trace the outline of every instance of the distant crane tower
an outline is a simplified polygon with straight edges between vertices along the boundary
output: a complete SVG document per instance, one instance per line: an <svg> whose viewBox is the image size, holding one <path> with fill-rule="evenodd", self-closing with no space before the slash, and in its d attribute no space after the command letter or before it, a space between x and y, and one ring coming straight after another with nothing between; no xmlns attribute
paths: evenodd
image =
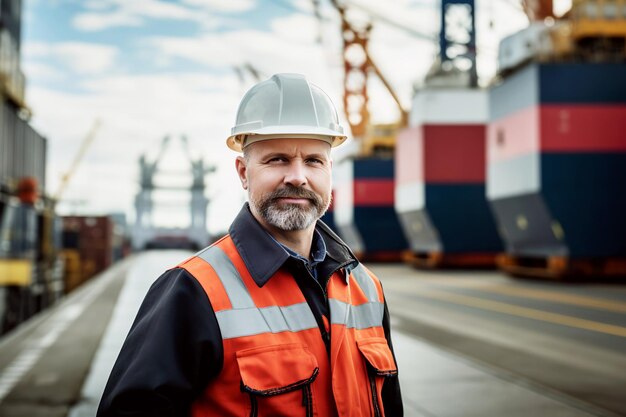
<svg viewBox="0 0 626 417"><path fill-rule="evenodd" d="M170 137L166 136L162 140L158 155L152 162L144 154L139 158L140 174L140 189L135 199L136 217L133 235L133 249L140 250L154 248L169 248L176 247L194 249L205 247L210 239L207 229L207 210L209 201L205 194L206 184L205 179L206 175L215 171L215 167L207 164L202 158L193 160L190 153L186 136L180 136L180 142L189 161L189 167L192 177L192 183L186 186L164 186L155 184L155 177L159 169L159 165L166 150L170 143ZM171 228L157 227L154 223L153 214L154 206L153 193L157 190L176 190L189 191L191 195L190 207L191 221L187 228Z"/></svg>
<svg viewBox="0 0 626 417"><path fill-rule="evenodd" d="M426 84L434 87L439 86L478 87L478 78L476 64L476 37L475 14L475 0L441 0L439 43L439 53L438 60L434 63L426 77Z"/></svg>
<svg viewBox="0 0 626 417"><path fill-rule="evenodd" d="M332 4L339 14L341 19L341 32L343 41L344 87L343 99L344 103L344 111L353 137L360 142L359 154L363 156L375 153L390 153L395 145L395 134L399 128L406 125L408 118L407 112L403 107L397 94L370 55L368 45L372 26L370 22L360 24L350 21L345 5L337 0L331 0ZM390 124L372 124L368 107L369 102L368 83L370 72L374 73L382 83L391 97L395 102L399 112L399 122ZM427 38L427 35L419 34L423 38ZM366 9L366 13L372 13ZM315 14L320 15L319 11Z"/></svg>

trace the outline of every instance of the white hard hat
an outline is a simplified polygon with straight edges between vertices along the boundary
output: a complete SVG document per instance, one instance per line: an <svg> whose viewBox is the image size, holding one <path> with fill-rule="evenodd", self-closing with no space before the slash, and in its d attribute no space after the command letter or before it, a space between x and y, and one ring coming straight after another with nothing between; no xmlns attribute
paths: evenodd
<svg viewBox="0 0 626 417"><path fill-rule="evenodd" d="M231 130L231 135L227 140L228 147L234 151L241 152L244 146L262 140L285 138L304 138L324 140L334 147L344 142L347 137L339 123L336 109L327 94L318 87L308 82L302 74L275 74L268 80L259 83L252 87L244 96L238 108L235 126Z"/></svg>

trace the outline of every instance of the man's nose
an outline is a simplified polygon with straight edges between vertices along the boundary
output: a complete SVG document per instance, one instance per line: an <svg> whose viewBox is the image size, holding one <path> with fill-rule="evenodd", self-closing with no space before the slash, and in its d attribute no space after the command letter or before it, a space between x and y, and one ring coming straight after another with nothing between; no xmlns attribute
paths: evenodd
<svg viewBox="0 0 626 417"><path fill-rule="evenodd" d="M289 166L284 179L284 183L299 187L307 184L306 172L305 167L303 163L294 161Z"/></svg>

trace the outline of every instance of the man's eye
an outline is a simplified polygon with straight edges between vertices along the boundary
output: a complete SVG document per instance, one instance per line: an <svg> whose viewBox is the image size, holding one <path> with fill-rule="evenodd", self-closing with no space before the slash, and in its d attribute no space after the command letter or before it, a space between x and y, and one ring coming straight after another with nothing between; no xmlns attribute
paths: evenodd
<svg viewBox="0 0 626 417"><path fill-rule="evenodd" d="M286 158L282 157L275 157L268 160L269 163L276 163L285 162L286 160Z"/></svg>
<svg viewBox="0 0 626 417"><path fill-rule="evenodd" d="M319 159L315 158L309 158L311 159L307 159L308 164L309 163L316 164L323 164L323 161Z"/></svg>

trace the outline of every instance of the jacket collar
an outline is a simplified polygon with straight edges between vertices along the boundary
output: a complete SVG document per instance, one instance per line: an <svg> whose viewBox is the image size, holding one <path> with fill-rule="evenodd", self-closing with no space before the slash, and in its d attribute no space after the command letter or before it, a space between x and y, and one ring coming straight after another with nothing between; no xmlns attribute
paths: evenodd
<svg viewBox="0 0 626 417"><path fill-rule="evenodd" d="M283 266L290 256L269 234L255 218L250 211L248 202L242 208L230 227L229 233L250 274L260 288ZM319 219L315 227L325 241L327 253L326 259L321 263L324 270L328 270L332 273L337 269L348 266L352 268L358 263L352 252L344 242L326 225Z"/></svg>

